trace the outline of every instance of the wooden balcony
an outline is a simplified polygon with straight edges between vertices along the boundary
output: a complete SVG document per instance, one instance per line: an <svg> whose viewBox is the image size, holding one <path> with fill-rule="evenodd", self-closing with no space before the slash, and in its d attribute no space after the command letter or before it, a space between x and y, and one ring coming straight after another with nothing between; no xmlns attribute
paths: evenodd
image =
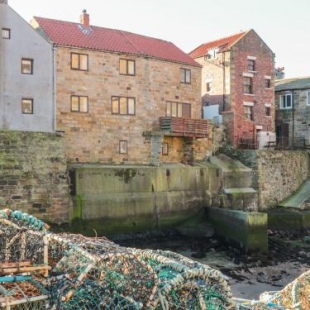
<svg viewBox="0 0 310 310"><path fill-rule="evenodd" d="M165 132L165 134L172 136L194 137L195 138L204 138L208 136L208 129L207 120L203 119L193 119L173 117L160 117L159 122L160 120L160 130Z"/></svg>

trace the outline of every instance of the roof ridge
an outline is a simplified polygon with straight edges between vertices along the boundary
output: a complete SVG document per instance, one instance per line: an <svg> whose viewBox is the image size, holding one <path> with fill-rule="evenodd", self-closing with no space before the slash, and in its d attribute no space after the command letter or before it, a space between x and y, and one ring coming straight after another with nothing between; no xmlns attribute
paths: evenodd
<svg viewBox="0 0 310 310"><path fill-rule="evenodd" d="M246 34L249 30L245 31L244 31L230 35L225 37L219 38L215 40L209 41L202 44L203 45L217 42L218 41L223 41L238 35Z"/></svg>
<svg viewBox="0 0 310 310"><path fill-rule="evenodd" d="M77 47L89 49L98 50L121 53L135 54L143 56L147 56L163 60L186 64L199 67L201 66L187 54L173 43L169 41L149 36L122 30L90 25L89 28L90 31L81 31L81 23L34 16L34 20L36 20L38 25L42 30L47 38L55 45ZM86 34L93 34L86 37Z"/></svg>
<svg viewBox="0 0 310 310"><path fill-rule="evenodd" d="M156 40L168 43L171 43L171 41L162 39L160 38L153 37L149 35L146 35L137 33L130 31L115 28L103 27L105 26L90 25L89 27L93 28L104 29L113 31L118 32L122 34L123 33L130 34L138 36ZM49 18L37 16L33 16L34 19L41 18L39 19L51 20L49 21L59 22L77 25L82 25L81 23L77 22L69 21L58 19Z"/></svg>

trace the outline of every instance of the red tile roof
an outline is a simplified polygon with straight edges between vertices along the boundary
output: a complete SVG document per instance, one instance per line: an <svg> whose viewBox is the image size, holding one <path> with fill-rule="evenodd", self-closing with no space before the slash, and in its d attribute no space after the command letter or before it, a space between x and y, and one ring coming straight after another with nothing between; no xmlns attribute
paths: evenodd
<svg viewBox="0 0 310 310"><path fill-rule="evenodd" d="M82 24L39 17L33 17L39 26L49 38L51 42L57 46L61 46L81 48L103 51L129 54L149 57L195 66L201 66L196 62L187 54L170 42L158 39L136 34L120 30L91 26L89 28L85 28Z"/></svg>
<svg viewBox="0 0 310 310"><path fill-rule="evenodd" d="M219 52L222 52L227 50L233 45L249 31L245 31L247 32L243 32L236 34L210 42L205 43L201 45L188 54L194 59L201 57L202 57L207 54L208 51L212 49L219 48Z"/></svg>

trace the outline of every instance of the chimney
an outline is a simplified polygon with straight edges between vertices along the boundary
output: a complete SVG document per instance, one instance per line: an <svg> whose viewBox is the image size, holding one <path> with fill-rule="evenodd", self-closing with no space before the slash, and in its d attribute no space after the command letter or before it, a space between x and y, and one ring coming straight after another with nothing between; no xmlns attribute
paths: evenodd
<svg viewBox="0 0 310 310"><path fill-rule="evenodd" d="M88 12L84 9L82 12L82 14L80 16L80 23L86 27L88 28L90 26L89 21L89 14L86 13Z"/></svg>

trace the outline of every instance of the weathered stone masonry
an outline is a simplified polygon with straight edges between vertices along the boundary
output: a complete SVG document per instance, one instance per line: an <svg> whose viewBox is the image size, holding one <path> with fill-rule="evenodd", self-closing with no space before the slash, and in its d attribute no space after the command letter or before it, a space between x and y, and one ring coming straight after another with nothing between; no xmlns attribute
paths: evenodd
<svg viewBox="0 0 310 310"><path fill-rule="evenodd" d="M252 186L258 191L258 207L259 211L266 211L275 207L298 189L301 184L306 181L309 176L309 154L305 151L269 151L263 150L255 151L247 150L225 149L226 154L239 160L249 167L253 169Z"/></svg>
<svg viewBox="0 0 310 310"><path fill-rule="evenodd" d="M0 131L0 208L5 208L16 209L26 212L53 224L68 222L69 218L68 214L70 209L71 199L69 195L69 188L67 174L67 167L63 143L63 138L51 133L38 133L7 131Z"/></svg>

